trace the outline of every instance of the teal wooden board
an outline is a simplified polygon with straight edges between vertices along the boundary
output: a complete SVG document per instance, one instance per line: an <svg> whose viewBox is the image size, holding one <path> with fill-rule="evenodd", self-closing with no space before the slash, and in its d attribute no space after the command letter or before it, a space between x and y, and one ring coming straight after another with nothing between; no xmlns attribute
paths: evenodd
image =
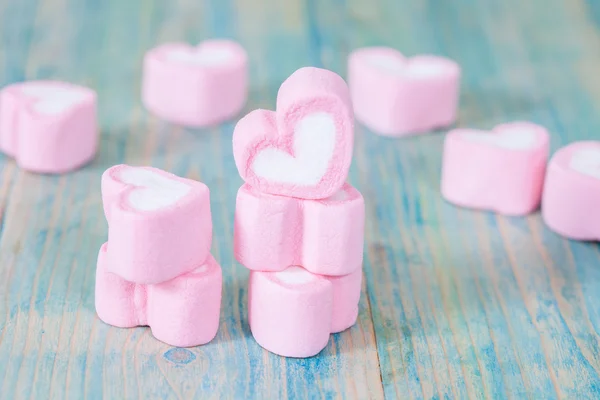
<svg viewBox="0 0 600 400"><path fill-rule="evenodd" d="M521 219L456 208L444 202L438 193L444 132L397 140L378 137L359 124L350 181L363 192L367 206L364 281L358 325L333 337L319 356L304 360L280 358L263 350L253 340L247 324L246 301L248 272L232 258L233 215L236 192L241 183L232 158L231 137L235 120L210 129L193 130L171 125L145 112L139 101L141 62L145 50L165 41L184 40L193 43L209 37L235 38L247 48L251 63L251 94L246 109L273 108L278 85L294 70L305 65L323 66L345 75L347 52L365 45L390 45L410 55L426 51L450 56L462 64L464 75L458 125L487 129L501 122L524 119L545 125L552 133L552 151L575 140L600 138L600 2L585 0L395 0L213 0L127 0L0 0L0 85L25 79L56 78L88 85L98 90L102 136L99 156L89 167L65 176L39 176L21 171L10 158L0 157L0 398L331 398L398 398L453 399L471 398L600 399L600 254L597 244L567 241L546 229L538 213ZM100 323L94 312L94 276L97 251L108 235L100 198L99 177L107 167L120 163L150 165L205 182L210 188L214 228L213 253L223 267L224 283L220 330L215 340L206 346L187 349L173 348L155 340L147 328L119 329Z"/></svg>

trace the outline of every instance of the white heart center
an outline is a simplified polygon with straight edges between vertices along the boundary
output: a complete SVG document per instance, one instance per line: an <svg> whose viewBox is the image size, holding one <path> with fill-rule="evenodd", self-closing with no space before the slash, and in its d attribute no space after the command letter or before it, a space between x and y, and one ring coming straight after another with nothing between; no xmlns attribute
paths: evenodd
<svg viewBox="0 0 600 400"><path fill-rule="evenodd" d="M412 77L423 78L428 78L435 77L441 75L448 70L448 66L441 62L437 61L419 61L409 65L408 69Z"/></svg>
<svg viewBox="0 0 600 400"><path fill-rule="evenodd" d="M182 48L173 50L167 53L167 59L171 61L198 66L217 66L227 64L232 59L233 55L230 49L224 48L215 48L212 47L208 48L200 48L191 50Z"/></svg>
<svg viewBox="0 0 600 400"><path fill-rule="evenodd" d="M470 141L488 144L511 150L522 150L530 148L536 143L536 136L535 132L528 130L514 130L500 133L492 133L483 131L475 132L466 132L461 135Z"/></svg>
<svg viewBox="0 0 600 400"><path fill-rule="evenodd" d="M130 193L128 200L131 206L135 209L142 211L149 211L159 209L175 203L188 194L190 190L189 186L151 171L141 168L125 168L119 173L119 178L123 183L135 186L138 188Z"/></svg>
<svg viewBox="0 0 600 400"><path fill-rule="evenodd" d="M69 89L62 87L53 87L49 85L26 85L20 89L22 93L37 100L33 107L36 111L42 114L51 115L59 114L67 110L84 99L86 94L83 91L74 89Z"/></svg>
<svg viewBox="0 0 600 400"><path fill-rule="evenodd" d="M305 186L317 185L326 172L335 149L336 129L334 119L329 113L317 112L308 115L299 121L294 128L293 150L294 156L275 148L271 147L264 149L255 157L252 167L256 175L265 179L277 182Z"/></svg>
<svg viewBox="0 0 600 400"><path fill-rule="evenodd" d="M600 179L600 150L596 149L581 149L573 154L571 157L569 167L578 172L595 178Z"/></svg>
<svg viewBox="0 0 600 400"><path fill-rule="evenodd" d="M374 53L368 56L368 61L371 66L378 68L392 74L401 74L405 71L406 67L405 61L387 54Z"/></svg>
<svg viewBox="0 0 600 400"><path fill-rule="evenodd" d="M315 278L311 273L307 271L303 268L299 266L291 266L286 269L282 271L275 273L277 278L281 281L287 284L294 285L300 285L308 283L314 280Z"/></svg>

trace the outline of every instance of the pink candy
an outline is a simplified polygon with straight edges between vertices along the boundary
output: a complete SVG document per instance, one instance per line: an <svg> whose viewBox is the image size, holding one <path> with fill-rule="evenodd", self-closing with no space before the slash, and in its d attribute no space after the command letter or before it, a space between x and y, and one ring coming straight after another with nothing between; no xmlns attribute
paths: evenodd
<svg viewBox="0 0 600 400"><path fill-rule="evenodd" d="M206 40L196 47L181 43L171 43L162 45L149 51L145 56L142 87L142 100L146 108L158 116L166 120L188 126L201 127L216 124L231 118L240 112L246 102L248 71L246 51L238 44L228 40Z"/></svg>
<svg viewBox="0 0 600 400"><path fill-rule="evenodd" d="M221 268L209 254L207 261L190 272L168 281L152 285L138 284L129 282L117 275L110 272L107 250L107 244L103 244L99 254L96 278L96 310L101 320L108 324L124 328L149 325L155 338L173 346L189 347L207 343L215 337L219 323L222 277Z"/></svg>
<svg viewBox="0 0 600 400"><path fill-rule="evenodd" d="M331 277L314 275L298 266L292 266L280 272L251 272L248 297L249 321L253 336L261 346L276 354L289 357L309 357L317 354L326 346L331 333L341 332L354 324L358 314L358 304L360 296L362 273L360 269L351 274L341 277Z"/></svg>
<svg viewBox="0 0 600 400"><path fill-rule="evenodd" d="M240 120L235 128L233 139L234 158L241 177L249 184L261 192L307 199L321 199L331 196L341 188L345 181L352 158L354 128L352 107L347 86L341 77L328 70L309 67L297 70L281 85L277 97L277 111L257 110L253 111Z"/></svg>
<svg viewBox="0 0 600 400"><path fill-rule="evenodd" d="M163 282L174 278L203 264L209 255L212 238L212 227L208 188L200 182L181 178L157 169L148 167L132 167L125 165L118 165L108 169L102 176L102 195L105 213L109 226L109 237L110 249L107 255L108 260L107 269L131 282L150 284Z"/></svg>
<svg viewBox="0 0 600 400"><path fill-rule="evenodd" d="M206 343L214 337L218 329L221 295L221 269L209 252L212 239L212 227L208 188L202 183L178 177L155 168L118 165L107 169L102 178L102 195L105 213L109 226L109 242L102 247L98 261L96 284L96 307L99 317L107 323L121 327L149 325L155 337L173 346L192 346Z"/></svg>
<svg viewBox="0 0 600 400"><path fill-rule="evenodd" d="M545 223L554 231L569 238L579 240L600 240L600 219L596 210L600 202L600 141L583 141L573 143L557 151L549 163L544 189L542 205L542 213Z"/></svg>
<svg viewBox="0 0 600 400"><path fill-rule="evenodd" d="M98 141L98 132L96 112L96 93L90 89L64 82L54 81L30 81L7 86L0 91L0 150L15 159L18 165L25 170L42 173L62 173L76 169L91 161L96 153Z"/></svg>
<svg viewBox="0 0 600 400"><path fill-rule="evenodd" d="M456 62L446 58L427 55L418 56L408 59L394 49L382 47L372 47L355 50L350 56L348 63L348 81L357 120L376 132L388 136L399 136L423 132L449 125L455 121L459 97L460 75L460 68Z"/></svg>
<svg viewBox="0 0 600 400"><path fill-rule="evenodd" d="M520 122L500 125L490 132L466 129L457 129L448 133L445 141L442 168L441 192L444 197L452 203L465 207L490 210L509 215L525 215L535 210L540 202L549 148L549 136L543 127L531 123Z"/></svg>
<svg viewBox="0 0 600 400"><path fill-rule="evenodd" d="M332 197L321 200L308 200L264 194L245 184L238 192L235 217L234 250L236 259L248 269L260 271L281 271L292 265L301 265L312 273L327 275L343 275L351 273L361 268L363 259L364 223L364 200L360 192L348 184Z"/></svg>

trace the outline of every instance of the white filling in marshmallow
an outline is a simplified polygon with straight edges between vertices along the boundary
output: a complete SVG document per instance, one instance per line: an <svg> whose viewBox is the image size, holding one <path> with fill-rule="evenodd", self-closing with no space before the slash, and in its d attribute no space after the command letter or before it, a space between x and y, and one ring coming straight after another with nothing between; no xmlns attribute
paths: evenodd
<svg viewBox="0 0 600 400"><path fill-rule="evenodd" d="M187 185L182 183L165 177L151 171L140 168L124 168L119 175L119 179L124 183L139 187L139 189L132 191L128 198L130 206L138 210L145 211L155 210L173 204L188 194L191 188Z"/></svg>
<svg viewBox="0 0 600 400"><path fill-rule="evenodd" d="M318 184L327 171L331 159L335 150L336 130L334 119L330 114L323 112L318 112L307 115L295 125L293 146L294 156L275 148L267 148L263 150L255 157L252 167L257 176L276 182L305 186L309 186Z"/></svg>
<svg viewBox="0 0 600 400"><path fill-rule="evenodd" d="M378 68L392 74L400 74L404 72L406 68L406 62L403 60L392 56L388 54L375 53L368 55L368 61L371 66Z"/></svg>
<svg viewBox="0 0 600 400"><path fill-rule="evenodd" d="M186 49L175 49L167 53L167 59L171 61L202 66L217 66L227 64L232 59L233 55L230 49L224 48L215 48L212 47L208 48L199 48L191 51Z"/></svg>
<svg viewBox="0 0 600 400"><path fill-rule="evenodd" d="M515 130L510 132L498 133L491 133L483 131L479 132L467 132L462 134L462 136L470 141L475 142L484 143L511 150L523 150L528 149L534 146L536 142L536 135L534 132L527 130Z"/></svg>
<svg viewBox="0 0 600 400"><path fill-rule="evenodd" d="M294 285L299 285L308 283L314 280L315 278L311 273L307 271L303 268L299 266L291 266L283 271L276 273L277 278L281 281L287 284Z"/></svg>
<svg viewBox="0 0 600 400"><path fill-rule="evenodd" d="M60 87L54 87L47 85L25 85L21 90L26 96L34 98L38 100L33 107L38 113L49 115L59 114L67 110L84 99L86 95L84 91L73 89L68 89Z"/></svg>
<svg viewBox="0 0 600 400"><path fill-rule="evenodd" d="M569 166L574 170L578 172L595 178L600 179L600 150L596 149L582 149L572 154Z"/></svg>

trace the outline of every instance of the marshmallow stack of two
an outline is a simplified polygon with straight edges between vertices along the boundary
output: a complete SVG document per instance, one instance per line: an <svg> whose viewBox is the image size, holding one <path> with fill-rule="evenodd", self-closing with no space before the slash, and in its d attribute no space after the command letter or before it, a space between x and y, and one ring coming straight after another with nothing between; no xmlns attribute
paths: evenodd
<svg viewBox="0 0 600 400"><path fill-rule="evenodd" d="M221 268L210 253L212 238L212 223L208 188L200 182L182 178L155 168L118 165L106 170L102 178L102 196L104 211L108 224L108 242L101 247L97 265L95 302L97 314L105 323L119 327L149 326L157 339L174 346L186 347L204 344L212 340L218 331L222 284Z"/></svg>
<svg viewBox="0 0 600 400"><path fill-rule="evenodd" d="M281 86L277 95L277 111L255 110L240 120L234 131L233 148L237 168L245 183L238 191L235 215L234 251L236 259L250 270L248 301L249 322L253 336L262 347L274 353L289 357L311 357L326 347L331 333L341 332L356 323L361 289L365 208L362 194L346 182L352 156L354 125L353 111L347 86L341 77L331 71L315 68L302 68L290 76Z"/></svg>

